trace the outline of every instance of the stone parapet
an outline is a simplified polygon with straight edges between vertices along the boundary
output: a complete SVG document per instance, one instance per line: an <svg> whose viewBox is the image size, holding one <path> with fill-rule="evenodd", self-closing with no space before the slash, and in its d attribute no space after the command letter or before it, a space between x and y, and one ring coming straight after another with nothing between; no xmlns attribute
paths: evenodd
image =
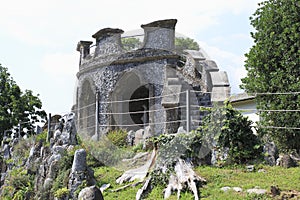
<svg viewBox="0 0 300 200"><path fill-rule="evenodd" d="M119 53L123 51L121 45L121 35L124 31L120 29L106 28L104 28L95 33L95 34L91 36L96 39L96 47L94 56L96 57L99 56L104 55L115 54Z"/></svg>
<svg viewBox="0 0 300 200"><path fill-rule="evenodd" d="M148 24L142 25L141 26L144 30L144 41L143 48L151 48L169 50L173 50L175 45L175 26L178 20L174 19L168 19L166 20L161 20L152 22Z"/></svg>
<svg viewBox="0 0 300 200"><path fill-rule="evenodd" d="M93 42L89 41L79 41L77 45L77 46L76 50L80 52L80 62L79 64L80 66L83 61L83 59L85 59L89 54L90 56L90 47Z"/></svg>

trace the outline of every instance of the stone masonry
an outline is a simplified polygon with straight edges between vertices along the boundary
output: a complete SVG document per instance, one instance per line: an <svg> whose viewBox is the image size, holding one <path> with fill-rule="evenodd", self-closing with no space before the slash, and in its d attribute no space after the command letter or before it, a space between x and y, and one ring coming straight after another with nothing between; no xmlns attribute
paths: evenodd
<svg viewBox="0 0 300 200"><path fill-rule="evenodd" d="M80 132L90 136L95 135L95 124L98 119L100 134L116 128L121 128L129 130L136 130L150 126L151 132L155 135L163 133L176 133L179 126L186 127L186 98L185 91L190 90L190 101L192 105L211 105L212 101L221 102L230 96L230 88L226 72L220 72L215 62L206 57L204 51L185 50L183 54L176 53L174 49L176 19L167 19L141 25L144 32L143 44L141 48L126 52L122 47L121 38L124 31L116 28L105 28L100 30L92 36L95 40L95 51L91 52L93 41L80 41L76 47L80 54L79 71L77 75L78 81L76 93L76 104L74 105ZM197 127L201 116L198 108L191 108L192 128ZM212 90L217 92L211 95ZM134 99L141 99L140 102Z"/></svg>

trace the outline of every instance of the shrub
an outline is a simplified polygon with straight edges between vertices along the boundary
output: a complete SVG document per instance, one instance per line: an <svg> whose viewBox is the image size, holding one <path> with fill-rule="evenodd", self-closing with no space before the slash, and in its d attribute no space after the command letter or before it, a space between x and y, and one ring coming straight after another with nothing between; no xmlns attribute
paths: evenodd
<svg viewBox="0 0 300 200"><path fill-rule="evenodd" d="M230 163L236 163L241 164L260 157L262 153L262 149L261 144L258 137L252 133L251 126L252 122L248 120L248 118L243 116L240 112L234 109L229 102L225 102L223 107L214 106L213 108L206 109L209 113L204 119L202 124L199 128L199 131L204 135L205 139L211 143L216 149L221 150L228 149L228 157L226 161Z"/></svg>
<svg viewBox="0 0 300 200"><path fill-rule="evenodd" d="M66 187L62 187L64 188L59 189L54 193L54 197L61 198L62 198L69 195L69 191Z"/></svg>
<svg viewBox="0 0 300 200"><path fill-rule="evenodd" d="M27 169L26 171L23 167L19 168L15 168L10 171L7 177L6 182L6 186L4 187L0 196L0 199L4 199L21 200L25 199L25 196L29 195L33 190L33 177L27 173Z"/></svg>
<svg viewBox="0 0 300 200"><path fill-rule="evenodd" d="M58 174L58 175L54 181L51 189L52 194L56 195L57 191L59 191L59 190L64 188L67 187L69 178L70 170L71 169L63 170L61 169Z"/></svg>
<svg viewBox="0 0 300 200"><path fill-rule="evenodd" d="M99 161L101 165L112 166L116 166L120 164L123 164L121 159L128 158L134 155L132 149L122 147L122 148L119 147L113 144L107 137L103 136L104 137L101 137L99 141L88 140L84 141L84 145L86 149L93 157Z"/></svg>
<svg viewBox="0 0 300 200"><path fill-rule="evenodd" d="M118 129L116 130L110 131L107 135L108 140L113 144L119 147L123 147L127 145L127 131L122 129Z"/></svg>

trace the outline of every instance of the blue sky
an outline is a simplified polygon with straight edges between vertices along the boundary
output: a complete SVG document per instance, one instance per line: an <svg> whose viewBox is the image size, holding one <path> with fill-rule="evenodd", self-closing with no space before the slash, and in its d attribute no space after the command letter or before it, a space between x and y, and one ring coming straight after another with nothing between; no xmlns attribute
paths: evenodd
<svg viewBox="0 0 300 200"><path fill-rule="evenodd" d="M246 75L244 67L244 55L253 44L250 34L252 29L249 18L255 11L260 0L212 0L208 1L200 0L173 1L169 0L159 1L129 0L125 1L117 0L104 1L100 0L28 0L24 1L14 0L6 1L0 0L0 63L8 69L14 79L22 90L29 89L40 96L43 103L43 109L54 114L63 114L70 111L73 101L73 96L79 57L76 47L78 40L93 40L91 35L103 28L109 27L122 29L128 31L139 29L141 24L145 24L157 20L173 18L178 19L176 31L197 41L200 45L217 64L220 69L227 71L230 81L233 93L243 92L239 89L240 78Z"/></svg>

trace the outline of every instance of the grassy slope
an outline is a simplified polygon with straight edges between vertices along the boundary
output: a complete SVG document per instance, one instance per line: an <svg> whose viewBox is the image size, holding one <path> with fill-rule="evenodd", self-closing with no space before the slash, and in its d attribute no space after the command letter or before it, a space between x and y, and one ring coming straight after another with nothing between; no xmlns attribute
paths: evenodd
<svg viewBox="0 0 300 200"><path fill-rule="evenodd" d="M220 199L224 200L241 199L254 199L255 195L247 195L246 192L239 193L231 191L227 192L220 191L220 188L225 186L236 187L240 187L245 191L248 189L253 188L257 186L263 189L267 189L269 191L271 185L278 185L280 189L285 191L292 190L300 191L300 167L287 169L279 167L261 166L259 167L265 169L266 173L250 172L246 172L243 167L229 168L217 168L205 166L206 167L199 167L195 169L198 174L207 179L208 183L202 188L200 188L201 194L201 199L211 199L216 200ZM128 200L135 199L135 195L137 191L141 186L133 187L129 187L118 192L112 192L110 191L123 186L115 183L116 178L120 176L122 172L114 168L104 167L95 168L95 175L98 181L98 185L100 186L105 183L110 183L112 187L103 192L105 200L121 199ZM152 200L163 199L163 187L157 187L148 195L147 200ZM181 199L193 199L193 196L189 192L181 194ZM268 194L258 198L261 199L271 199ZM177 199L175 194L169 199L173 200Z"/></svg>
<svg viewBox="0 0 300 200"><path fill-rule="evenodd" d="M279 187L282 191L295 190L300 191L300 168L292 168L286 169L279 167L262 166L266 173L252 172L246 172L243 168L231 169L224 169L208 167L198 167L196 170L198 174L199 174L208 180L207 185L201 189L201 196L205 199L253 199L253 196L247 196L246 192L239 193L231 191L227 192L224 192L219 189L225 186L234 187L241 187L245 191L249 189L253 188L257 186L262 189L270 190L270 186L274 185ZM271 199L267 194L261 199Z"/></svg>

